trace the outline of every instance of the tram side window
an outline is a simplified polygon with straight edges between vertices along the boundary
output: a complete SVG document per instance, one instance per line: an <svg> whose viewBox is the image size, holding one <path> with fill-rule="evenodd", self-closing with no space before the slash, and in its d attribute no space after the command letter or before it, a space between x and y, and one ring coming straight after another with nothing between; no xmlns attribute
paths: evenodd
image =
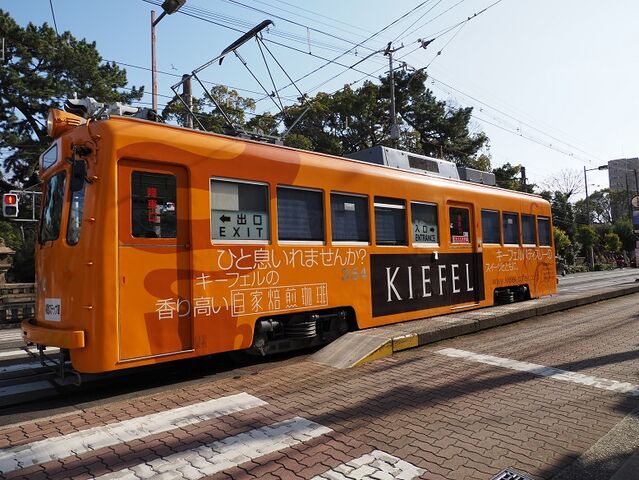
<svg viewBox="0 0 639 480"><path fill-rule="evenodd" d="M285 241L324 241L323 195L321 191L287 187L277 187L278 239Z"/></svg>
<svg viewBox="0 0 639 480"><path fill-rule="evenodd" d="M176 238L177 228L176 195L177 197L176 180L174 175L134 171L132 175L132 236L140 238Z"/></svg>
<svg viewBox="0 0 639 480"><path fill-rule="evenodd" d="M536 239L536 235L535 220L533 215L522 214L522 228L523 244L528 245L535 245L537 240Z"/></svg>
<svg viewBox="0 0 639 480"><path fill-rule="evenodd" d="M60 172L49 179L47 183L39 235L40 243L43 244L48 241L56 240L59 236L62 214L62 208L64 199L66 172Z"/></svg>
<svg viewBox="0 0 639 480"><path fill-rule="evenodd" d="M332 241L359 242L369 242L369 224L368 201L367 196L350 195L338 193L331 193L331 217Z"/></svg>
<svg viewBox="0 0 639 480"><path fill-rule="evenodd" d="M470 244L470 214L468 208L453 207L449 207L450 229L450 235L451 243L458 244Z"/></svg>
<svg viewBox="0 0 639 480"><path fill-rule="evenodd" d="M499 220L499 211L482 210L482 224L483 242L490 244L501 244L501 232Z"/></svg>
<svg viewBox="0 0 639 480"><path fill-rule="evenodd" d="M550 223L550 219L546 217L538 217L537 220L539 235L539 244L542 246L551 246L551 236Z"/></svg>
<svg viewBox="0 0 639 480"><path fill-rule="evenodd" d="M504 244L519 244L519 227L518 214L514 213L503 213L503 222Z"/></svg>
<svg viewBox="0 0 639 480"><path fill-rule="evenodd" d="M376 245L399 246L407 245L406 232L406 208L404 200L382 197L374 197Z"/></svg>
<svg viewBox="0 0 639 480"><path fill-rule="evenodd" d="M266 241L270 239L269 205L269 198L268 185L217 179L211 179L210 183L211 199L211 239L219 241L236 241L240 240L261 241Z"/></svg>
<svg viewBox="0 0 639 480"><path fill-rule="evenodd" d="M437 244L439 240L438 224L437 205L417 202L411 202L411 214L413 238L413 243L424 244Z"/></svg>

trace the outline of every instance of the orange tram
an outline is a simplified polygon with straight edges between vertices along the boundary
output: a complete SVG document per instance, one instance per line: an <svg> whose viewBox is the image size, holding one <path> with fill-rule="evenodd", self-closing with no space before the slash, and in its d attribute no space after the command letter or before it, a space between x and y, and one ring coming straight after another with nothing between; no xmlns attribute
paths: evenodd
<svg viewBox="0 0 639 480"><path fill-rule="evenodd" d="M267 354L331 342L348 331L537 297L557 292L550 205L538 196L434 175L432 166L444 162L395 151L431 172L326 155L245 139L208 133L120 115L84 117L54 109L48 118L53 144L40 158L43 198L36 255L37 301L35 318L22 323L24 339L37 345L59 347L77 372L96 373L236 350Z"/></svg>

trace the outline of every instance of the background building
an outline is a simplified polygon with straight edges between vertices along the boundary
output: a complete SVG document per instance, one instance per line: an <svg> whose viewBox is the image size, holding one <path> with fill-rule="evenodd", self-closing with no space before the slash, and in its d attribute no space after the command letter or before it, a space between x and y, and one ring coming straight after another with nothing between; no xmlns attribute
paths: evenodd
<svg viewBox="0 0 639 480"><path fill-rule="evenodd" d="M630 212L630 201L634 195L639 194L639 158L628 158L612 160L608 162L608 167L610 190L619 193L618 200L611 205L611 210L613 221L623 217L629 218Z"/></svg>

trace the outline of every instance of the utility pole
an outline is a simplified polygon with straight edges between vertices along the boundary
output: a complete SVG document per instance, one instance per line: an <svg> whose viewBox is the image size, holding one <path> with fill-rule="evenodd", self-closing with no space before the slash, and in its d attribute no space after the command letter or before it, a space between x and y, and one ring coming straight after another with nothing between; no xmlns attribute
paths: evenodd
<svg viewBox="0 0 639 480"><path fill-rule="evenodd" d="M587 221L589 227L593 223L591 222L589 201L588 189L587 172L597 170L608 170L608 164L602 165L595 168L590 169L586 169L586 166L584 166L584 181L586 200L586 205ZM594 266L594 250L592 246L589 248L590 264L591 268L595 267Z"/></svg>
<svg viewBox="0 0 639 480"><path fill-rule="evenodd" d="M527 191L527 185L526 168L522 165L520 165L521 179L521 190L525 192Z"/></svg>
<svg viewBox="0 0 639 480"><path fill-rule="evenodd" d="M193 129L193 118L190 112L193 112L192 93L191 80L191 76L187 74L182 75L183 85L183 96L184 102L188 107L189 111L186 116L186 127Z"/></svg>
<svg viewBox="0 0 639 480"><path fill-rule="evenodd" d="M156 37L155 28L158 23L163 19L166 14L171 15L180 9L186 2L186 0L165 0L161 6L163 11L156 20L156 14L154 10L151 11L151 59L152 81L152 107L156 114L158 109L157 88L157 76L156 53Z"/></svg>
<svg viewBox="0 0 639 480"><path fill-rule="evenodd" d="M397 147L400 135L396 117L395 94L394 74L393 63L393 53L403 48L403 44L401 47L394 49L391 48L393 42L389 42L384 52L384 55L389 57L389 69L391 109L391 114L390 137L396 147Z"/></svg>
<svg viewBox="0 0 639 480"><path fill-rule="evenodd" d="M155 10L151 10L151 42L152 84L152 109L156 112L158 111L157 82L157 76L156 53L156 34L155 30L156 20L156 15Z"/></svg>

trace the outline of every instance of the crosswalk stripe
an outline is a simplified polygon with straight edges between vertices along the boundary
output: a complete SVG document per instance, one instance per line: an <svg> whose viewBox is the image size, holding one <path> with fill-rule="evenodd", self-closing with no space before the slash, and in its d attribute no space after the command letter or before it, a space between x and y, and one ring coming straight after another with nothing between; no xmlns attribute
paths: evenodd
<svg viewBox="0 0 639 480"><path fill-rule="evenodd" d="M589 386L619 393L623 393L633 396L639 395L639 386L629 383L576 373L551 367L499 357L450 348L437 351L437 353L451 357L458 358L529 373L558 380Z"/></svg>
<svg viewBox="0 0 639 480"><path fill-rule="evenodd" d="M71 455L80 455L87 452L152 435L252 408L267 405L267 402L246 393L240 393L170 410L146 415L69 434L50 438L11 448L0 450L0 473L5 473L38 464L67 457Z"/></svg>
<svg viewBox="0 0 639 480"><path fill-rule="evenodd" d="M312 480L351 480L368 479L391 480L412 480L424 474L426 471L407 462L380 450L375 450L362 456L340 465L320 475L313 477Z"/></svg>
<svg viewBox="0 0 639 480"><path fill-rule="evenodd" d="M331 429L300 417L295 417L290 419L246 432L202 446L143 463L136 466L100 476L98 480L135 480L157 478L184 478L195 480L220 472L265 455L278 451L331 432Z"/></svg>

